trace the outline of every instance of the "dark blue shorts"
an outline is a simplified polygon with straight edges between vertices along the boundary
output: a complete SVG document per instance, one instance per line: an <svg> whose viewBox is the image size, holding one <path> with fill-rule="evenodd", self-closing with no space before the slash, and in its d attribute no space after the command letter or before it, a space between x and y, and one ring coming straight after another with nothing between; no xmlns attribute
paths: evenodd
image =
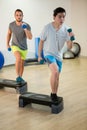
<svg viewBox="0 0 87 130"><path fill-rule="evenodd" d="M62 62L58 60L53 56L49 55L45 56L45 59L48 64L55 63L56 63L58 67L58 71L61 72L62 68Z"/></svg>

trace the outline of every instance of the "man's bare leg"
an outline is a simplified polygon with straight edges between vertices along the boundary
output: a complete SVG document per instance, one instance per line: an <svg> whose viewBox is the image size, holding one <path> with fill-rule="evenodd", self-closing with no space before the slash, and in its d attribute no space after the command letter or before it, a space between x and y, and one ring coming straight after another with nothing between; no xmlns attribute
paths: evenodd
<svg viewBox="0 0 87 130"><path fill-rule="evenodd" d="M59 82L59 77L58 66L54 63L50 64L49 63L49 67L51 71L50 83L52 92L51 95L53 98L54 102L56 100L58 100L57 95L58 88ZM52 95L53 95L54 96L52 96Z"/></svg>
<svg viewBox="0 0 87 130"><path fill-rule="evenodd" d="M24 69L24 60L21 59L21 57L20 52L16 51L15 53L14 51L15 58L16 56L16 61L15 65L17 76L16 80L19 82L24 81L22 78L23 73Z"/></svg>

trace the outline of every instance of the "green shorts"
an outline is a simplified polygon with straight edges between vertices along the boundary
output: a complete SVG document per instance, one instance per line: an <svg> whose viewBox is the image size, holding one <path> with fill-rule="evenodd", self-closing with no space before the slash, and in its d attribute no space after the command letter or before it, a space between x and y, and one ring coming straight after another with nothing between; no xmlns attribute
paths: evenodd
<svg viewBox="0 0 87 130"><path fill-rule="evenodd" d="M28 50L23 50L16 46L11 46L12 51L15 52L17 51L20 52L21 57L24 61L26 58Z"/></svg>

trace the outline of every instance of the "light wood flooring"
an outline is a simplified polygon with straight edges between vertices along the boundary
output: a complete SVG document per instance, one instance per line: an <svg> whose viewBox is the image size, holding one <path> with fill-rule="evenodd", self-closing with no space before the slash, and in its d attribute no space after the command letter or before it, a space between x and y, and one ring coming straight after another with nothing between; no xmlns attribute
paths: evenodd
<svg viewBox="0 0 87 130"><path fill-rule="evenodd" d="M87 57L82 57L78 58L69 60L63 60L63 68L60 77L60 81L58 95L63 97L64 101L64 108L62 112L58 114L52 114L51 112L51 108L47 106L40 105L34 104L31 106L27 105L27 106L23 108L19 108L18 103L18 97L19 95L17 94L15 89L10 88L0 89L0 130L87 130ZM23 76L23 78L27 81L28 85L28 91L37 93L50 95L51 90L50 87L49 79L50 75L50 71L47 65L47 64L43 65L31 65L25 66L25 70ZM4 68L0 70L0 78L7 79L15 79L16 77L15 68L14 66L10 66L8 67L2 67Z"/></svg>

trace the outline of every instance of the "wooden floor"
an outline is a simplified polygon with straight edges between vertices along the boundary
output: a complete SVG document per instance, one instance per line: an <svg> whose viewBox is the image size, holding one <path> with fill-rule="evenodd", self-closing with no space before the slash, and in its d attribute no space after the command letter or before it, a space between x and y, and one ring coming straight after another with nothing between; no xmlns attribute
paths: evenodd
<svg viewBox="0 0 87 130"><path fill-rule="evenodd" d="M5 90L0 89L0 130L87 130L87 58L75 58L77 59L68 60L64 60L63 63L63 67L62 72L60 76L60 82L58 95L62 96L64 100L64 109L61 113L57 114L52 114L51 111L50 107L46 106L38 105L33 104L32 106L27 105L27 106L23 108L19 108L18 105L18 96L19 96L14 89L8 88L3 89ZM39 65L35 66L35 65L30 66L25 66L25 69L23 77L28 83L28 91L38 93L45 94L49 95L51 91L49 82L50 72L48 68L47 64L45 65ZM14 65L9 67L5 67L1 70L0 71L0 78L15 79L16 77Z"/></svg>

